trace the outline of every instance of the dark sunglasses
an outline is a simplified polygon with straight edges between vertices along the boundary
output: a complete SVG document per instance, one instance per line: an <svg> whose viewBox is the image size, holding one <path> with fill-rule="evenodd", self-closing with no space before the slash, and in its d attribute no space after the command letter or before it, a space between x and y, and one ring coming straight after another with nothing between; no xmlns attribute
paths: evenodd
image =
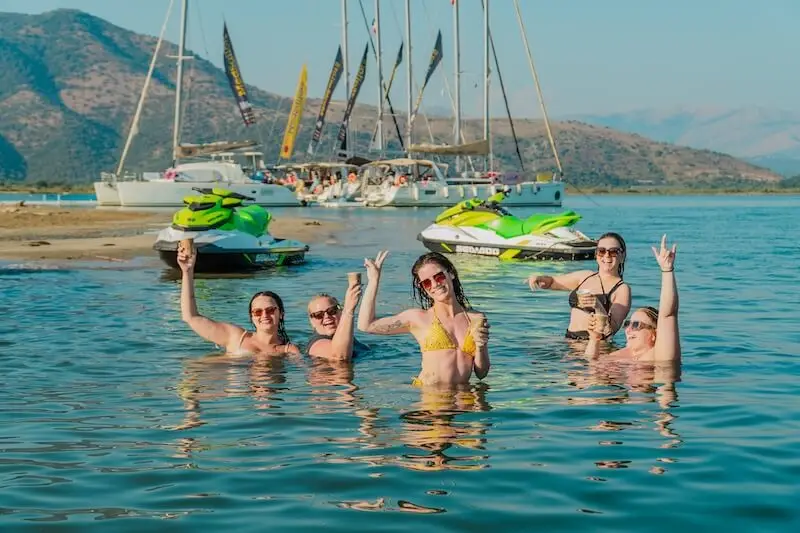
<svg viewBox="0 0 800 533"><path fill-rule="evenodd" d="M633 331L638 331L642 329L655 329L655 326L651 324L639 321L632 321L626 319L623 323L623 327L627 329L630 327Z"/></svg>
<svg viewBox="0 0 800 533"><path fill-rule="evenodd" d="M611 257L616 257L622 253L622 249L614 247L615 248L610 248L598 247L596 250L596 254L599 258L599 256L603 256L607 254Z"/></svg>
<svg viewBox="0 0 800 533"><path fill-rule="evenodd" d="M420 280L420 284L426 291L430 291L434 285L434 281L437 286L445 283L447 277L445 272L440 272L429 278L422 280Z"/></svg>
<svg viewBox="0 0 800 533"><path fill-rule="evenodd" d="M326 314L331 317L335 317L340 310L340 305L335 305L325 310L309 313L310 317L316 320L322 320Z"/></svg>
<svg viewBox="0 0 800 533"><path fill-rule="evenodd" d="M277 305L264 308L255 308L251 309L251 314L259 319L263 315L270 315L274 313L278 309Z"/></svg>

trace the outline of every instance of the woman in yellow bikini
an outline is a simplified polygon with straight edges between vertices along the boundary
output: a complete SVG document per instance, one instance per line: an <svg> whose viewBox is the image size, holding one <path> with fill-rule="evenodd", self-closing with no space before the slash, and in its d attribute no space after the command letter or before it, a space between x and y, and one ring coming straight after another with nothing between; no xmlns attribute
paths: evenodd
<svg viewBox="0 0 800 533"><path fill-rule="evenodd" d="M382 266L388 252L380 251L375 260L365 259L368 281L358 318L358 329L363 332L386 335L411 333L419 343L422 354L422 370L414 381L414 385L451 385L468 383L473 371L480 380L488 374L490 365L487 343L488 339L488 324L484 314L472 311L469 303L463 292L456 269L449 260L441 254L433 252L422 255L412 266L413 294L421 307L406 310L396 315L379 319L375 319L375 307Z"/></svg>

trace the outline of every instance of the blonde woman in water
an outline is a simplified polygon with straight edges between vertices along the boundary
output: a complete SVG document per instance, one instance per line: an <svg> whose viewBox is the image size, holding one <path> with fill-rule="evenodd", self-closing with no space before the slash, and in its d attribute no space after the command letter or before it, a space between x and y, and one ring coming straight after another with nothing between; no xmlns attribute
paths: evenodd
<svg viewBox="0 0 800 533"><path fill-rule="evenodd" d="M388 252L380 251L375 259L365 259L368 281L358 316L358 329L363 332L384 335L412 334L419 344L422 354L422 368L418 377L414 379L414 385L455 385L468 383L473 372L480 380L488 374L490 366L488 347L488 323L484 314L473 311L464 293L456 270L452 263L440 253L432 252L420 256L412 267L412 291L419 304L418 308L409 309L393 316L375 319L375 311L377 294L383 264Z"/></svg>

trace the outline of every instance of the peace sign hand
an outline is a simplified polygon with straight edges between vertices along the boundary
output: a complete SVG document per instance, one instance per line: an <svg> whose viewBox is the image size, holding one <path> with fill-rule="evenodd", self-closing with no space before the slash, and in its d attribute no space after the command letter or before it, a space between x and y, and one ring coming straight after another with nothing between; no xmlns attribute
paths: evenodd
<svg viewBox="0 0 800 533"><path fill-rule="evenodd" d="M378 281L380 277L381 269L384 261L388 255L388 251L384 250L379 252L374 260L366 258L365 257L364 264L367 270L367 275L368 281Z"/></svg>
<svg viewBox="0 0 800 533"><path fill-rule="evenodd" d="M666 241L667 235L663 234L659 251L655 247L651 247L654 255L659 265L662 272L670 272L674 270L674 263L676 255L676 246L674 243L671 249L668 249Z"/></svg>

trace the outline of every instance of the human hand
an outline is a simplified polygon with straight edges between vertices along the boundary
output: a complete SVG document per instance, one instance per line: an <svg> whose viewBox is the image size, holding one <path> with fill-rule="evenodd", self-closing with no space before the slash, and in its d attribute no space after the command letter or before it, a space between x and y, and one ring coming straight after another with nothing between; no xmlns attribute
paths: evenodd
<svg viewBox="0 0 800 533"><path fill-rule="evenodd" d="M374 260L365 258L364 262L367 272L368 281L378 281L380 277L381 269L384 261L388 255L388 251L384 250L379 252Z"/></svg>
<svg viewBox="0 0 800 533"><path fill-rule="evenodd" d="M579 305L581 308L588 309L593 309L598 307L598 303L596 295L589 293L579 293L577 296Z"/></svg>
<svg viewBox="0 0 800 533"><path fill-rule="evenodd" d="M490 326L485 316L484 315L480 321L473 322L473 338L475 343L478 348L480 348L488 344L489 334L489 330Z"/></svg>
<svg viewBox="0 0 800 533"><path fill-rule="evenodd" d="M362 293L362 288L361 284L351 284L348 288L345 295L343 309L344 313L353 316L354 314Z"/></svg>
<svg viewBox="0 0 800 533"><path fill-rule="evenodd" d="M667 248L666 238L668 237L664 233L660 245L660 250L657 251L655 247L651 247L654 255L659 265L662 272L670 272L674 270L674 263L676 255L676 246L674 243L671 249Z"/></svg>
<svg viewBox="0 0 800 533"><path fill-rule="evenodd" d="M182 241L178 244L177 253L177 262L180 269L185 273L193 271L196 261L197 253L196 248L192 245L188 249L184 246L184 242Z"/></svg>
<svg viewBox="0 0 800 533"><path fill-rule="evenodd" d="M542 289L546 289L550 287L553 281L552 277L544 275L532 274L527 280L529 286L532 291L535 291L537 288Z"/></svg>
<svg viewBox="0 0 800 533"><path fill-rule="evenodd" d="M607 327L608 325L607 316L594 313L589 316L587 328L588 333L591 340L601 340L605 336Z"/></svg>

